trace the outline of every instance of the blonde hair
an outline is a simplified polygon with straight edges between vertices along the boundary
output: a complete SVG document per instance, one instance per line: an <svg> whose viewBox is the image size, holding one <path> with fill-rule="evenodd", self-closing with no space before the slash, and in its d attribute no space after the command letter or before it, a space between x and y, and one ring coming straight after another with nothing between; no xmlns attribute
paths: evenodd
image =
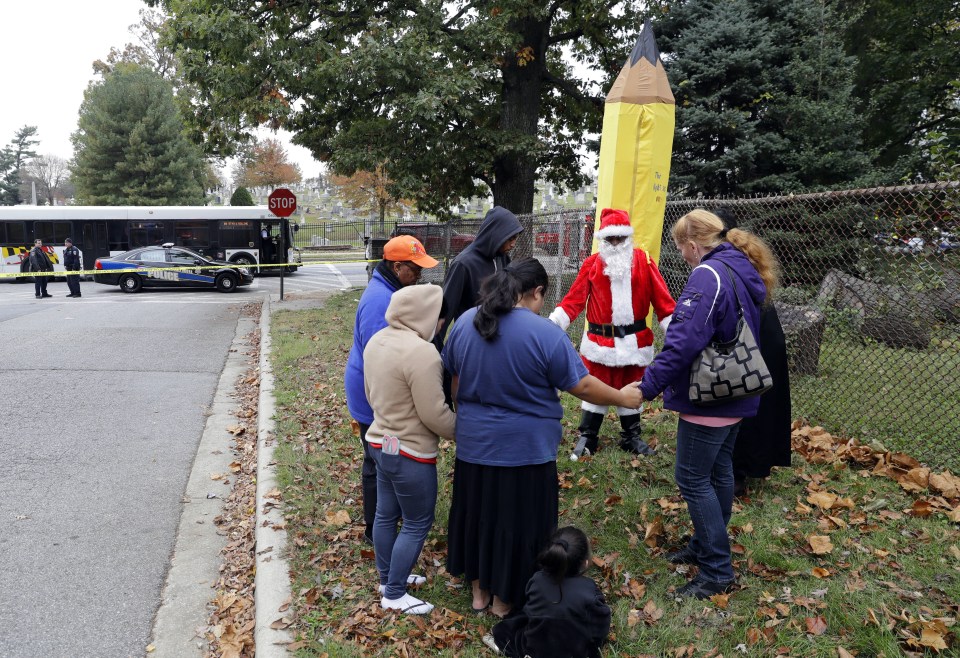
<svg viewBox="0 0 960 658"><path fill-rule="evenodd" d="M745 254L761 276L767 290L767 301L778 284L779 265L769 246L760 238L751 232L740 229L731 229L721 236L726 227L720 218L707 210L697 208L683 216L672 228L671 235L675 242L680 243L691 241L704 248L713 249L724 241L730 242L734 247Z"/></svg>

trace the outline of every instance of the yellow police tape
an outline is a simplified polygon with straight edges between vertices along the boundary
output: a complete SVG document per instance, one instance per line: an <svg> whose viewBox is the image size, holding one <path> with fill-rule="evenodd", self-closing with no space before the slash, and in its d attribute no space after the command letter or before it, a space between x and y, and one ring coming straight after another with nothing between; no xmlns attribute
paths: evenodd
<svg viewBox="0 0 960 658"><path fill-rule="evenodd" d="M376 260L347 260L325 261L312 261L308 263L299 263L295 262L263 264L239 264L233 263L229 265L166 267L134 267L119 269L102 269L69 271L61 270L49 272L0 273L0 279L32 278L37 276L56 277L89 275L108 275L130 273L140 273L178 271L192 272L197 273L202 270L217 270L234 268L252 270L295 266L300 268L325 265L380 262Z"/></svg>

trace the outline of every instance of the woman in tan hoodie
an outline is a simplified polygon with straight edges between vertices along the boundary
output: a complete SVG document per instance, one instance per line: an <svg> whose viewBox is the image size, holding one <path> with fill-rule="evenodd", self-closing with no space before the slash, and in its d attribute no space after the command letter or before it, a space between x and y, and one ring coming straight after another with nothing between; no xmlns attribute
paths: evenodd
<svg viewBox="0 0 960 658"><path fill-rule="evenodd" d="M372 337L363 353L365 391L374 413L374 420L365 436L377 465L377 509L373 532L374 545L382 595L381 607L413 614L428 614L434 606L406 593L407 582L423 582L411 573L433 521L437 494L436 458L440 436L453 439L457 417L444 402L440 356L431 341L437 329L442 303L442 288L432 285L418 285L400 289L393 294L386 313L387 326ZM402 517L402 526L398 534L397 525Z"/></svg>

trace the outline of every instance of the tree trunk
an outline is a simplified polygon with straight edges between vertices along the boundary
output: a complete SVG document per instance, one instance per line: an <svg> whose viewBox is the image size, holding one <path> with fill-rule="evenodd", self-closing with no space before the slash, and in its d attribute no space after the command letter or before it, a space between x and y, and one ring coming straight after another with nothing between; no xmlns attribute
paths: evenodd
<svg viewBox="0 0 960 658"><path fill-rule="evenodd" d="M549 30L548 23L529 19L522 20L517 32L522 35L522 42L516 45L516 51L504 54L505 61L502 72L503 88L500 121L500 131L506 136L508 144L517 144L512 139L521 140L520 147L497 155L494 160L495 179L492 191L495 203L519 214L532 212L537 171L537 157L524 142L537 139L540 110L540 99L544 82L546 41Z"/></svg>

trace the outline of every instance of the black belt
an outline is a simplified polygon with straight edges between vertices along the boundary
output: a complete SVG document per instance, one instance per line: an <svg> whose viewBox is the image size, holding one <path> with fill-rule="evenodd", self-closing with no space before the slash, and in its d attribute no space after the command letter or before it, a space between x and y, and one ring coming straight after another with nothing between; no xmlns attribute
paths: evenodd
<svg viewBox="0 0 960 658"><path fill-rule="evenodd" d="M627 325L599 324L588 323L588 333L609 338L622 338L639 332L646 328L645 319L641 319L631 324Z"/></svg>

